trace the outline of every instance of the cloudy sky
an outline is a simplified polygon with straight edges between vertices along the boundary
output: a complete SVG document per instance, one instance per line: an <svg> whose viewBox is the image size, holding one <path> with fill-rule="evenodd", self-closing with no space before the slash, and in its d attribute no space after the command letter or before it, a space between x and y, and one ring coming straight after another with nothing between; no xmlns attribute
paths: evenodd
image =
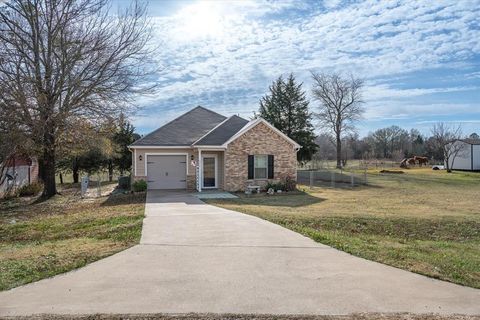
<svg viewBox="0 0 480 320"><path fill-rule="evenodd" d="M162 68L157 80L161 87L156 95L137 99L142 108L133 121L140 133L147 133L195 106L201 105L226 115L239 114L244 117L250 117L273 80L280 75L293 72L310 95L311 84L310 71L327 72L335 71L354 75L365 79L364 97L366 111L363 119L357 126L361 136L377 128L395 124L407 128L416 127L426 134L434 121L463 122L465 132L480 132L480 0L404 1L341 1L335 0L315 1L168 1L150 0L148 11L155 26L155 41L160 47L157 59ZM126 6L129 0L115 0L115 5ZM311 109L315 112L316 102L311 101Z"/></svg>

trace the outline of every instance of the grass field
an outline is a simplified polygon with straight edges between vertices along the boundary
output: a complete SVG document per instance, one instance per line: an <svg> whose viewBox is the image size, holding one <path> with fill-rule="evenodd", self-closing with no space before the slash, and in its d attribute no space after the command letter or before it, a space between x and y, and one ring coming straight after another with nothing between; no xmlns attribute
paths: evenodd
<svg viewBox="0 0 480 320"><path fill-rule="evenodd" d="M81 267L89 263L130 247L138 243L140 238L144 209L145 194L121 195L81 200L79 196L78 186L66 185L60 190L61 194L43 202L37 202L32 198L16 198L0 201L0 290L4 290Z"/></svg>
<svg viewBox="0 0 480 320"><path fill-rule="evenodd" d="M208 200L211 204L257 216L281 225L310 237L317 241L361 257L433 277L472 287L480 288L480 208L478 196L480 192L480 173L434 171L420 168L408 170L403 174L381 174L375 170L369 170L369 185L351 189L317 188L298 187L306 192L269 196L263 195L246 197L242 195L239 199Z"/></svg>

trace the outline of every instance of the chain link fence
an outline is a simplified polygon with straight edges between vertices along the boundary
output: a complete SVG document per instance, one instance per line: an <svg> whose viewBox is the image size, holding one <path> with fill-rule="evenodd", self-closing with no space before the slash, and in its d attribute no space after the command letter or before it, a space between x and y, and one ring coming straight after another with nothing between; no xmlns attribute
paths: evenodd
<svg viewBox="0 0 480 320"><path fill-rule="evenodd" d="M297 183L305 185L312 187L317 186L338 188L345 187L353 187L361 185L365 185L368 183L367 170L353 170L349 171L339 170L322 169L320 170L297 170Z"/></svg>
<svg viewBox="0 0 480 320"><path fill-rule="evenodd" d="M417 176L403 175L410 170L414 170L421 167L417 165L406 168L400 168L400 162L392 160L350 160L347 166L341 169L336 169L336 161L313 161L306 164L297 170L297 183L311 187L331 187L335 188L350 187L350 188L363 185L368 185L372 186L392 182L402 183L414 179L427 181L429 178ZM422 167L431 169L431 164Z"/></svg>

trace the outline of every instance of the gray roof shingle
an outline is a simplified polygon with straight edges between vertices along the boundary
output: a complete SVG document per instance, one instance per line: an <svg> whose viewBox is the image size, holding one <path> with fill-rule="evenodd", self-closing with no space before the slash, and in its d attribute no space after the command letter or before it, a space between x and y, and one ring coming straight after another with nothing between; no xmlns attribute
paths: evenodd
<svg viewBox="0 0 480 320"><path fill-rule="evenodd" d="M209 133L199 141L194 144L197 145L221 145L224 143L246 125L249 121L242 118L238 116L234 115L220 125Z"/></svg>
<svg viewBox="0 0 480 320"><path fill-rule="evenodd" d="M480 145L480 139L467 138L465 139L461 139L461 141L462 141L469 144L476 145Z"/></svg>
<svg viewBox="0 0 480 320"><path fill-rule="evenodd" d="M132 144L132 146L189 146L211 130L216 126L226 119L226 117L208 109L198 106L154 131L146 135Z"/></svg>

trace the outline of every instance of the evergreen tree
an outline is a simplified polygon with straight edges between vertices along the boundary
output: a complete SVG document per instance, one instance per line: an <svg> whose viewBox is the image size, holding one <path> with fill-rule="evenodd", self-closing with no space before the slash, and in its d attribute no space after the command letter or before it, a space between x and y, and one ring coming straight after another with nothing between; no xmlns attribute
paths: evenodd
<svg viewBox="0 0 480 320"><path fill-rule="evenodd" d="M297 155L297 160L303 162L311 160L318 147L315 141L314 129L312 123L312 115L309 111L309 102L302 88L303 83L297 84L294 75L291 73L285 81L281 76L276 80L272 84L269 88L269 93L261 99L258 113L254 117L260 117L266 120L282 132L302 146Z"/></svg>
<svg viewBox="0 0 480 320"><path fill-rule="evenodd" d="M134 133L135 127L131 125L127 119L122 115L119 120L118 126L116 131L113 137L113 142L115 143L117 150L117 154L113 161L114 166L119 170L122 175L126 171L130 171L132 164L132 155L128 147L130 145L136 140L140 138L139 134Z"/></svg>

